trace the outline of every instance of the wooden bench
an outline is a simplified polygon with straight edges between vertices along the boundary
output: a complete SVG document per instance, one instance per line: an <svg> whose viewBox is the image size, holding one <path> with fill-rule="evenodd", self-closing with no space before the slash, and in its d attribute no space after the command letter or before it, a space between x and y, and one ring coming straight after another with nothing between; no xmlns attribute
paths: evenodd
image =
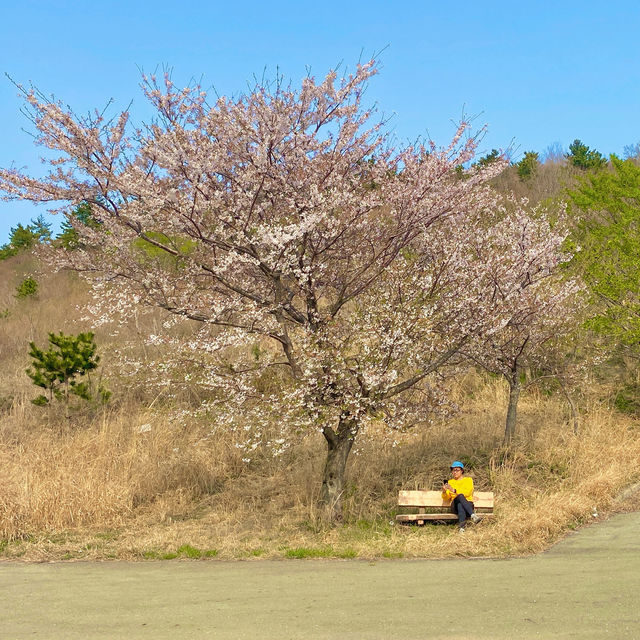
<svg viewBox="0 0 640 640"><path fill-rule="evenodd" d="M451 502L443 499L440 491L407 490L399 492L398 507L418 509L418 513L403 513L396 516L397 522L415 522L421 526L428 520L457 520L457 515L451 511ZM494 503L494 492L474 492L474 512L483 517L489 517L493 515Z"/></svg>

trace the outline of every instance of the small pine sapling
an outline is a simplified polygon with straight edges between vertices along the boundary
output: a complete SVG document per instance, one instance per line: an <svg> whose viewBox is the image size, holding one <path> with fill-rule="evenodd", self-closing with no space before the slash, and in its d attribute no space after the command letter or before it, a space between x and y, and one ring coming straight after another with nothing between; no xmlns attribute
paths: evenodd
<svg viewBox="0 0 640 640"><path fill-rule="evenodd" d="M16 288L15 298L22 299L35 296L37 294L39 285L37 280L31 276L27 276Z"/></svg>
<svg viewBox="0 0 640 640"><path fill-rule="evenodd" d="M94 334L90 332L73 335L48 333L50 348L46 351L38 348L34 342L30 343L29 355L32 359L31 366L25 371L35 384L48 392L48 396L41 395L34 399L33 403L39 406L47 405L54 397L68 404L71 394L89 401L92 397L92 387L89 373L97 368L100 358L96 353L97 346L94 341ZM106 403L111 393L99 386L97 393L100 400ZM79 381L77 378L87 376L86 380Z"/></svg>

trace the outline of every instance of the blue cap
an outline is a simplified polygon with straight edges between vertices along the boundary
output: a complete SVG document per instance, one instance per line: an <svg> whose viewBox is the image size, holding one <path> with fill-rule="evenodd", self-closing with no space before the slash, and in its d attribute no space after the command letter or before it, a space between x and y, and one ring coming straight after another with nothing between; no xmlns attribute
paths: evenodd
<svg viewBox="0 0 640 640"><path fill-rule="evenodd" d="M462 462L458 461L454 461L451 465L451 469L455 468L459 468L464 469L464 466Z"/></svg>

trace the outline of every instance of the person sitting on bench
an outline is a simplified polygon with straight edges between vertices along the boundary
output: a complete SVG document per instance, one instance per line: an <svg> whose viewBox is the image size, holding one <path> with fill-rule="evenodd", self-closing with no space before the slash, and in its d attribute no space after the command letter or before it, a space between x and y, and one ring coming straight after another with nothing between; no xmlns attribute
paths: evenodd
<svg viewBox="0 0 640 640"><path fill-rule="evenodd" d="M443 481L443 486L442 497L446 500L451 500L452 510L458 517L458 526L461 533L465 531L466 520L470 518L475 523L479 522L480 517L474 513L473 495L474 487L472 477L464 477L464 466L462 462L458 461L454 461L451 466L452 479Z"/></svg>

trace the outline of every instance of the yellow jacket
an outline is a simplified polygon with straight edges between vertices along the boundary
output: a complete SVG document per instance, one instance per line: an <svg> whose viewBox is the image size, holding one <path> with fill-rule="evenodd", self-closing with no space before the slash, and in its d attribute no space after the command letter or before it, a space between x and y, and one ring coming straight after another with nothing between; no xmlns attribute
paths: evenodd
<svg viewBox="0 0 640 640"><path fill-rule="evenodd" d="M441 493L444 500L453 500L456 496L461 494L464 495L467 500L471 502L473 501L473 494L474 488L473 479L467 476L463 476L457 480L455 479L451 479L447 482L452 488L456 490L456 493L446 490Z"/></svg>

